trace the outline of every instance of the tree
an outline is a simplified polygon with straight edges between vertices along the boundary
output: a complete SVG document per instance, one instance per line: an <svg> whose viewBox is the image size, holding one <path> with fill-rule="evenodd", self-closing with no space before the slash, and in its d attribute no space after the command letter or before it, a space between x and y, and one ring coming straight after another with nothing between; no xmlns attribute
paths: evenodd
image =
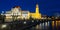
<svg viewBox="0 0 60 30"><path fill-rule="evenodd" d="M4 22L6 16L5 15L1 15L0 13L0 21L3 22Z"/></svg>

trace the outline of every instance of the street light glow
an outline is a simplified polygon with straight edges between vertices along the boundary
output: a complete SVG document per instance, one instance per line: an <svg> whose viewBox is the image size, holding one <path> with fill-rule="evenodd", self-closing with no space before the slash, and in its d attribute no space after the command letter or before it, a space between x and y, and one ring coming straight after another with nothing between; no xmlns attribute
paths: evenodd
<svg viewBox="0 0 60 30"><path fill-rule="evenodd" d="M26 24L26 21L23 23Z"/></svg>
<svg viewBox="0 0 60 30"><path fill-rule="evenodd" d="M7 25L5 24L1 26L3 27L1 28L6 28Z"/></svg>
<svg viewBox="0 0 60 30"><path fill-rule="evenodd" d="M34 22L33 19L32 22Z"/></svg>

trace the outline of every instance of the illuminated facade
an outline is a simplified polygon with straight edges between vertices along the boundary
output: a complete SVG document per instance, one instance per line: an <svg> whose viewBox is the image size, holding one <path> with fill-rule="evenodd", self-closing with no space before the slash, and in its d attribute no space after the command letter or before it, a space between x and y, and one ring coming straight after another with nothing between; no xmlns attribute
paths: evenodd
<svg viewBox="0 0 60 30"><path fill-rule="evenodd" d="M22 11L22 19L29 19L30 15L29 16L29 11Z"/></svg>
<svg viewBox="0 0 60 30"><path fill-rule="evenodd" d="M16 7L11 9L11 11L8 11L5 13L6 17L5 21L11 21L16 20L21 18L21 11L20 7L16 6Z"/></svg>
<svg viewBox="0 0 60 30"><path fill-rule="evenodd" d="M18 6L15 7L10 10L12 11L8 11L3 15L6 15L6 19L4 20L9 21L20 19L29 19L31 17L34 19L41 19L41 13L39 13L39 7L37 3L36 5L36 9L35 13L31 13L28 11L22 11L20 7Z"/></svg>
<svg viewBox="0 0 60 30"><path fill-rule="evenodd" d="M9 21L7 22L12 21L23 19L29 19L29 11L22 11L20 7L19 6L15 6L17 7L11 9L11 11L7 11L4 15L6 15L6 17L5 21Z"/></svg>
<svg viewBox="0 0 60 30"><path fill-rule="evenodd" d="M39 7L37 3L36 5L36 9L35 13L30 13L30 16L35 19L41 19L41 13L39 13Z"/></svg>

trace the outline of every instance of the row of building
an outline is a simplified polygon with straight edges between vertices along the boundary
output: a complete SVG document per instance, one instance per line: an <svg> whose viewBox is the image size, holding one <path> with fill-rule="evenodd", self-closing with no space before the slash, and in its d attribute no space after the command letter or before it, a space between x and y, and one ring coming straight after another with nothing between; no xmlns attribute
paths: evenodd
<svg viewBox="0 0 60 30"><path fill-rule="evenodd" d="M35 13L32 13L28 11L22 11L21 7L17 6L11 9L11 11L7 11L3 14L3 11L1 15L4 15L6 16L5 20L8 21L16 20L20 19L18 20L23 19L30 19L30 17L34 19L41 19L41 13L39 13L39 7L37 3L36 5L36 9Z"/></svg>

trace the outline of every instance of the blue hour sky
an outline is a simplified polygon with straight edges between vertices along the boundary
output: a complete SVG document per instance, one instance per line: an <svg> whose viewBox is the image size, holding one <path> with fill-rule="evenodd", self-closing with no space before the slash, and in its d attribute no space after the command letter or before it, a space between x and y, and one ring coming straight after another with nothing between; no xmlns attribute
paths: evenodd
<svg viewBox="0 0 60 30"><path fill-rule="evenodd" d="M39 4L39 8L40 12L42 15L45 14L50 16L54 14L55 13L60 13L60 0L0 0L0 13L3 11L8 11L15 6L20 6L22 10L29 10L31 12L35 12L35 7L37 3Z"/></svg>

